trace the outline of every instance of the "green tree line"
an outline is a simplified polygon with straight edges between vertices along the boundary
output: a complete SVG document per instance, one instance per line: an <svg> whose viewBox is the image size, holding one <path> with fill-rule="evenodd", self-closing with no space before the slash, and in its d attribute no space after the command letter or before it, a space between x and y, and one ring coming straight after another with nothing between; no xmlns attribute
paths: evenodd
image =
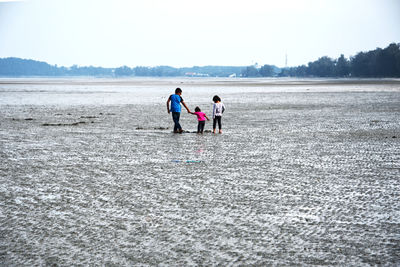
<svg viewBox="0 0 400 267"><path fill-rule="evenodd" d="M20 77L21 76L80 76L115 77L144 76L169 77L178 76L186 76L184 75L194 76L227 77L233 74L240 76L241 72L244 67L228 66L208 66L198 67L198 66L183 68L176 68L168 66L161 66L151 67L139 66L132 68L127 66L123 66L116 68L107 68L88 66L81 67L76 65L69 67L59 67L56 65L51 65L45 62L16 58L0 58L0 76Z"/></svg>
<svg viewBox="0 0 400 267"><path fill-rule="evenodd" d="M383 49L379 48L366 52L360 52L354 56L348 59L341 55L338 59L334 59L324 56L313 62L309 62L307 66L305 65L283 69L279 75L280 76L305 77L359 77L372 78L395 77L400 77L400 44L393 43Z"/></svg>
<svg viewBox="0 0 400 267"><path fill-rule="evenodd" d="M113 77L148 76L163 77L186 76L211 77L227 77L231 76L242 77L346 77L400 77L400 44L393 43L383 49L379 48L366 52L360 52L354 56L348 59L342 55L336 59L324 56L317 60L301 66L285 68L281 69L272 65L265 65L260 68L253 66L205 66L201 67L197 66L184 68L176 68L168 66L161 66L151 67L139 66L131 68L127 66L123 66L116 68L108 68L88 66L80 66L74 65L70 67L60 67L43 62L28 59L12 58L0 58L0 76L18 77L21 76L80 76Z"/></svg>

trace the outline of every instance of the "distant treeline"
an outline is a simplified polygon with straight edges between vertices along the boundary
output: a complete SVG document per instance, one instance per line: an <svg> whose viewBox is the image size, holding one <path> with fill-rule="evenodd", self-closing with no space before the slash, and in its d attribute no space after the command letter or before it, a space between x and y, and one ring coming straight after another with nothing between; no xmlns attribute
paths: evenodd
<svg viewBox="0 0 400 267"><path fill-rule="evenodd" d="M368 78L395 77L400 77L400 44L393 43L383 49L379 48L366 52L361 52L347 60L342 54L338 59L332 59L328 57L322 57L315 61L298 67L284 68L278 76L307 77L364 77Z"/></svg>
<svg viewBox="0 0 400 267"><path fill-rule="evenodd" d="M160 77L188 76L199 77L306 77L400 77L400 44L393 43L383 49L379 48L366 52L361 52L347 60L342 54L338 59L334 59L324 56L313 62L309 62L307 66L305 65L295 67L281 68L271 65L265 65L261 67L253 66L213 66L178 68L167 66L161 66L151 67L139 66L132 68L127 66L123 66L116 68L107 68L88 66L81 67L76 65L69 67L60 67L43 62L17 58L4 58L0 59L0 76L18 77L19 76L84 76L107 77L151 76Z"/></svg>
<svg viewBox="0 0 400 267"><path fill-rule="evenodd" d="M16 58L2 58L0 61L0 76L9 76L13 77L22 76L84 76L107 77L148 76L164 77L183 76L210 77L227 77L231 75L236 76L240 76L244 67L228 66L211 66L184 68L176 68L168 66L164 66L148 67L140 66L132 68L126 66L122 66L117 68L107 68L88 66L81 67L76 65L69 67L59 67L56 65L51 65L45 62Z"/></svg>

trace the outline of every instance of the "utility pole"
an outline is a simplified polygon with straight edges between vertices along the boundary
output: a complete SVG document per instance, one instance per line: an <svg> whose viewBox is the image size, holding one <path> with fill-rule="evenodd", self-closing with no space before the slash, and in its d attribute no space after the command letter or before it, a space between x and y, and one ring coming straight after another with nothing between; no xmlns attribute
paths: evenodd
<svg viewBox="0 0 400 267"><path fill-rule="evenodd" d="M287 65L288 61L287 52L285 55L285 68L289 67L288 66L288 63Z"/></svg>

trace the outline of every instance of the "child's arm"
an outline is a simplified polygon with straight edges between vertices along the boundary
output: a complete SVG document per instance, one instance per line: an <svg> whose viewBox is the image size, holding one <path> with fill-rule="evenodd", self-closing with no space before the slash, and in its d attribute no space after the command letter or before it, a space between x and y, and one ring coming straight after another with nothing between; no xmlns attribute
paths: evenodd
<svg viewBox="0 0 400 267"><path fill-rule="evenodd" d="M216 104L213 104L213 111L212 115L213 119L215 118Z"/></svg>
<svg viewBox="0 0 400 267"><path fill-rule="evenodd" d="M204 115L209 122L209 117L208 119L207 115L204 114Z"/></svg>

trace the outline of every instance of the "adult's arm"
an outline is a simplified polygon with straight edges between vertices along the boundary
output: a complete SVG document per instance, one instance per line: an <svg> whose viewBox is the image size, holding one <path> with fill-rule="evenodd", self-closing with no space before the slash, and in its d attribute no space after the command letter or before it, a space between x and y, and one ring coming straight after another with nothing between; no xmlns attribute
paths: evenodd
<svg viewBox="0 0 400 267"><path fill-rule="evenodd" d="M192 113L191 112L183 100L181 102L188 112L188 113Z"/></svg>
<svg viewBox="0 0 400 267"><path fill-rule="evenodd" d="M169 104L171 100L171 96L170 96L167 101L167 112L170 113L170 108L169 107L170 105Z"/></svg>

